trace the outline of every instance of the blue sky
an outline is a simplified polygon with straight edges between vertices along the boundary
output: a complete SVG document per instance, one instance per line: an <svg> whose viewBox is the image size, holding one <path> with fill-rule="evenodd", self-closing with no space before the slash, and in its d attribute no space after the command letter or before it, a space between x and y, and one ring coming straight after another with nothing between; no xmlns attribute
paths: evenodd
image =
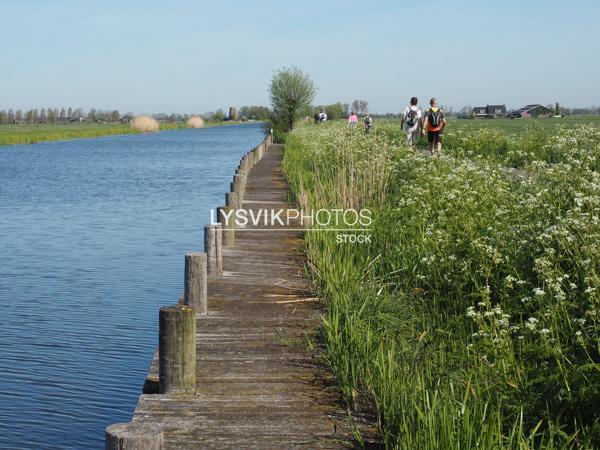
<svg viewBox="0 0 600 450"><path fill-rule="evenodd" d="M566 106L599 105L600 41L597 30L600 13L600 0L460 1L352 1L228 1L0 0L0 20L3 42L0 46L0 109L57 106L112 108L138 113L175 112L203 112L233 105L268 104L267 85L275 69L293 64L310 73L319 90L315 103L350 102L356 98L368 100L372 112L400 112L409 97L417 94L423 101L434 95L445 105L460 106L502 102L513 108L530 103L560 103Z"/></svg>

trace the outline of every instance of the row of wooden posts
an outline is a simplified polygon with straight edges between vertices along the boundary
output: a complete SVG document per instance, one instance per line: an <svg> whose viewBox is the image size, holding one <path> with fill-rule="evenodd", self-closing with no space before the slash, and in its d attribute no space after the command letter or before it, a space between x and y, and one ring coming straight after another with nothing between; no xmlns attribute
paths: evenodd
<svg viewBox="0 0 600 450"><path fill-rule="evenodd" d="M247 177L252 169L262 158L265 152L272 143L272 135L268 135L263 142L243 156L231 182L230 191L225 194L225 205L217 208L217 223L206 225L204 229L204 252L189 252L185 254L184 288L183 300L175 305L161 307L159 313L159 394L194 395L196 384L196 315L204 315L208 313L207 301L208 297L207 284L209 276L223 276L223 247L235 247L235 228L233 219L236 209L242 208L246 187ZM158 450L163 448L163 431L159 427L141 422L129 422L111 425L106 428L105 449L110 450Z"/></svg>

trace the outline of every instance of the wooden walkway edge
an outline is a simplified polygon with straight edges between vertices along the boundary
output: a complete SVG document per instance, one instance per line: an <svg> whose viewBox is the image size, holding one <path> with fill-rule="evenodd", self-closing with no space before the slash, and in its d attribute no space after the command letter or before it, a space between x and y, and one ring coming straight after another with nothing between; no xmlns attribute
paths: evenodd
<svg viewBox="0 0 600 450"><path fill-rule="evenodd" d="M315 359L315 354L307 349L307 337L313 336L320 323L319 303L311 296L304 272L305 257L302 251L302 232L262 224L235 230L235 246L223 247L223 275L208 278L208 315L196 314L196 394L167 394L145 393L140 396L132 422L154 427L163 431L165 449L233 448L237 449L338 448L358 447L353 438L347 412L334 385L331 373ZM247 210L293 208L287 201L288 191L282 172L283 146L271 143L253 168L247 172L242 207ZM158 354L154 355L144 392L157 392L158 374ZM374 435L374 427L359 421L354 424L368 435Z"/></svg>

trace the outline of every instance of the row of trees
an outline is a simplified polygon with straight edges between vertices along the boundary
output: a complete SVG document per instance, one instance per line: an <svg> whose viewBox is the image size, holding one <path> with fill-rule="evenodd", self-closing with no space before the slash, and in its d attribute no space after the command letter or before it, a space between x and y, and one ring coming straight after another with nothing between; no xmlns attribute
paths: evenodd
<svg viewBox="0 0 600 450"><path fill-rule="evenodd" d="M231 107L229 114L222 109L217 109L215 112L211 111L207 112L202 115L205 119L213 121L236 120L240 120L244 121L251 120L263 121L269 119L271 112L269 108L264 106L251 105L253 106L242 106L238 111ZM234 117L230 117L232 110L234 114Z"/></svg>
<svg viewBox="0 0 600 450"><path fill-rule="evenodd" d="M333 104L317 106L313 107L312 114L305 114L312 117L315 113L319 113L321 110L327 113L328 119L333 120L342 119L348 117L351 111L352 111L360 115L365 115L368 111L368 101L364 100L354 100L351 104L338 102Z"/></svg>
<svg viewBox="0 0 600 450"><path fill-rule="evenodd" d="M9 109L10 110L0 110L0 124L25 124L65 123L84 119L94 122L116 122L122 119L118 110L104 110L92 108L86 114L82 108L63 108L51 108L31 109L26 111Z"/></svg>

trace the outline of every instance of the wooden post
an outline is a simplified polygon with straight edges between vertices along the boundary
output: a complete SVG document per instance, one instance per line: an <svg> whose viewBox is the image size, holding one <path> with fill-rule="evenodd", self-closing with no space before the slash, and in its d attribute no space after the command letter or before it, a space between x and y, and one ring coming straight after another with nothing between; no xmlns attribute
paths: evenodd
<svg viewBox="0 0 600 450"><path fill-rule="evenodd" d="M235 212L233 209L226 206L222 206L217 209L217 217L222 226L222 242L223 246L228 247L235 247L235 218L234 216ZM229 219L226 218L230 212Z"/></svg>
<svg viewBox="0 0 600 450"><path fill-rule="evenodd" d="M233 178L232 191L238 193L238 204L240 208L243 206L243 199L245 191L246 176L241 174L235 174Z"/></svg>
<svg viewBox="0 0 600 450"><path fill-rule="evenodd" d="M128 423L119 423L108 426L105 431L105 450L162 450L164 447L164 438L162 429L158 426L142 422L132 422Z"/></svg>
<svg viewBox="0 0 600 450"><path fill-rule="evenodd" d="M219 276L223 275L223 256L222 252L223 242L223 232L222 225L219 223L215 225L215 237L216 259L216 271Z"/></svg>
<svg viewBox="0 0 600 450"><path fill-rule="evenodd" d="M197 314L207 314L207 253L194 252L190 252L185 254L185 269L184 292L184 304L193 307Z"/></svg>
<svg viewBox="0 0 600 450"><path fill-rule="evenodd" d="M185 305L174 305L160 308L159 315L159 394L182 393L193 394L195 390L196 378L196 314L192 307Z"/></svg>
<svg viewBox="0 0 600 450"><path fill-rule="evenodd" d="M220 275L218 271L217 253L216 240L216 225L206 225L204 228L204 248L207 255L208 271L208 275L215 276Z"/></svg>
<svg viewBox="0 0 600 450"><path fill-rule="evenodd" d="M239 205L238 196L236 192L227 192L225 196L226 204L226 206L234 209L238 209Z"/></svg>

